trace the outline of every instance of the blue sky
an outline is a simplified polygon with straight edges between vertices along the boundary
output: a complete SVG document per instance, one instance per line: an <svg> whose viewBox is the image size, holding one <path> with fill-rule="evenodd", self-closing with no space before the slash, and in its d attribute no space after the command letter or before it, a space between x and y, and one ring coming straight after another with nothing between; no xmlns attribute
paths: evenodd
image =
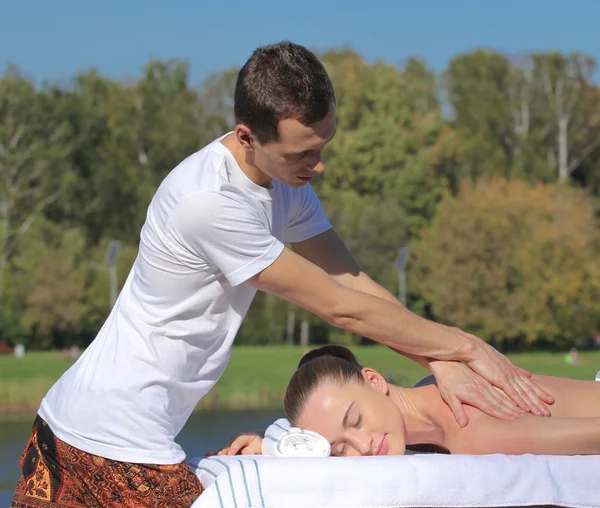
<svg viewBox="0 0 600 508"><path fill-rule="evenodd" d="M423 56L434 70L442 70L453 55L479 47L494 48L514 55L533 50L583 51L600 60L600 38L598 31L600 16L600 0L380 0L303 0L294 2L266 0L227 0L223 2L203 0L101 0L95 2L78 0L0 0L0 70L4 71L9 63L15 64L28 76L36 81L65 79L80 71L96 67L103 75L115 78L138 76L149 58L181 58L190 62L192 84L198 83L211 72L242 64L256 46L287 39L317 49L352 47L370 61L381 59L400 66L408 56Z"/></svg>

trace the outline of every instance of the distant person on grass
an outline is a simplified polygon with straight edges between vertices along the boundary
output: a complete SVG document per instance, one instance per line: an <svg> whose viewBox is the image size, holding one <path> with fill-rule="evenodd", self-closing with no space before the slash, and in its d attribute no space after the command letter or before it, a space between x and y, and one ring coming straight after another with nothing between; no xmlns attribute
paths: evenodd
<svg viewBox="0 0 600 508"><path fill-rule="evenodd" d="M427 367L436 377L442 396L461 426L468 424L463 402L499 418L515 418L528 411L549 415L545 404L554 400L529 379L529 373L514 366L508 359L473 335L420 318L403 307L393 296L363 273L330 225L309 182L323 171L322 151L336 132L336 103L332 84L321 62L304 47L285 42L257 49L239 72L234 99L236 127L179 164L163 181L151 202L141 234L139 253L113 310L91 345L50 390L42 402L21 462L22 473L12 507L109 506L190 506L204 489L185 461L185 453L175 440L200 399L209 392L227 367L234 338L257 290L271 293L305 308L333 325L376 340Z"/></svg>

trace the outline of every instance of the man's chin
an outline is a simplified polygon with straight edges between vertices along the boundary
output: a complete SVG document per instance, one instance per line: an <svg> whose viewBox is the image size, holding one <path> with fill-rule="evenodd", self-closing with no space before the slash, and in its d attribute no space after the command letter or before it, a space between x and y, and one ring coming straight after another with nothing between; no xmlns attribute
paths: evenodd
<svg viewBox="0 0 600 508"><path fill-rule="evenodd" d="M306 185L311 181L309 180L304 180L306 181L300 180L294 180L293 182L289 182L288 185L295 188L300 188Z"/></svg>

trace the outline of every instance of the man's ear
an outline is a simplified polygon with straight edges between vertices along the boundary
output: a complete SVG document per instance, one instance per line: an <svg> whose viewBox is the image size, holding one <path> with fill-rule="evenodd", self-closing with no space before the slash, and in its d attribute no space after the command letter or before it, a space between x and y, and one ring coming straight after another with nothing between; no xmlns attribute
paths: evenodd
<svg viewBox="0 0 600 508"><path fill-rule="evenodd" d="M235 130L235 135L238 142L245 150L254 150L253 145L254 141L254 137L250 128L243 124L237 124Z"/></svg>
<svg viewBox="0 0 600 508"><path fill-rule="evenodd" d="M389 395L390 391L388 383L382 375L373 369L368 367L362 368L362 374L365 381L386 395Z"/></svg>

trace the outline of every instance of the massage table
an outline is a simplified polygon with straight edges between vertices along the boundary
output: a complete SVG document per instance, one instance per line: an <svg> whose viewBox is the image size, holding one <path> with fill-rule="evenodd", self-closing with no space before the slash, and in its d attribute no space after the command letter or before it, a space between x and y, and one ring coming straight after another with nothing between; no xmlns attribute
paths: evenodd
<svg viewBox="0 0 600 508"><path fill-rule="evenodd" d="M309 508L474 507L501 507L554 506L576 508L600 507L600 456L547 456L530 454L517 456L487 455L408 454L403 456L359 457L280 457L260 455L252 456L217 456L194 459L190 464L206 489L192 508Z"/></svg>

